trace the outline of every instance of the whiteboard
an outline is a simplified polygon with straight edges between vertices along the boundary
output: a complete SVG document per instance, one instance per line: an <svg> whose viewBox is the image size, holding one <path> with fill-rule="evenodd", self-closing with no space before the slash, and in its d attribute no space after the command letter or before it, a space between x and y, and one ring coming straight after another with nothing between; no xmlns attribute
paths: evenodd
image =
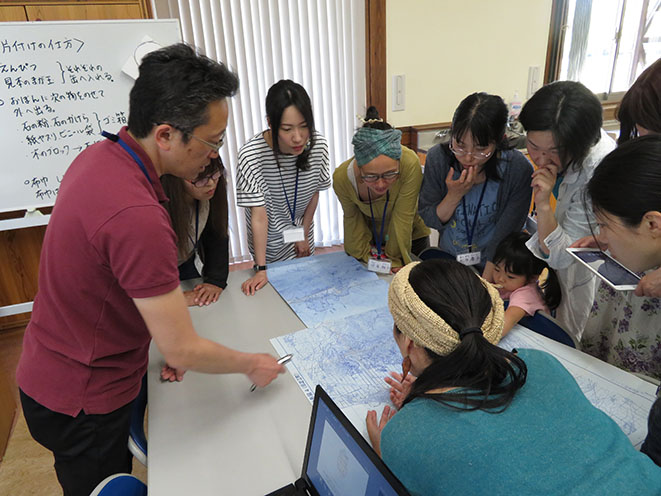
<svg viewBox="0 0 661 496"><path fill-rule="evenodd" d="M2 23L0 34L0 212L21 210L53 205L64 173L75 157L88 146L103 139L99 134L104 130L115 133L127 122L130 90L134 81L122 71L122 67L144 49L143 41L146 35L162 47L182 40L178 19L163 20L78 21Z"/></svg>

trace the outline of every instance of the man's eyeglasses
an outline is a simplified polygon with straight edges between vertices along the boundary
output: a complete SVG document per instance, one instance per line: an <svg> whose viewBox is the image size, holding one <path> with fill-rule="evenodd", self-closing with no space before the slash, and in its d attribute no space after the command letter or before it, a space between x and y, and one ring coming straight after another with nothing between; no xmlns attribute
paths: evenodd
<svg viewBox="0 0 661 496"><path fill-rule="evenodd" d="M392 181L398 178L400 174L400 171L391 171L381 174L370 174L362 175L361 173L361 178L364 182L368 183L372 183L376 182L380 179L387 181Z"/></svg>
<svg viewBox="0 0 661 496"><path fill-rule="evenodd" d="M475 158L480 159L489 158L493 153L493 149L487 152L475 151L468 151L465 149L453 144L451 141L449 147L455 156L460 157L470 155Z"/></svg>
<svg viewBox="0 0 661 496"><path fill-rule="evenodd" d="M222 133L218 142L214 143L210 142L198 137L191 133L183 130L181 128L170 123L156 123L155 125L166 124L178 130L184 134L189 136L197 140L211 148L215 153L219 153L220 148L224 145L225 140L226 136L226 130Z"/></svg>
<svg viewBox="0 0 661 496"><path fill-rule="evenodd" d="M209 142L205 140L198 137L191 133L190 136L195 139L206 145L212 149L213 149L215 153L219 153L220 148L224 145L224 143L226 136L226 131L223 131L223 132L218 142L216 143Z"/></svg>

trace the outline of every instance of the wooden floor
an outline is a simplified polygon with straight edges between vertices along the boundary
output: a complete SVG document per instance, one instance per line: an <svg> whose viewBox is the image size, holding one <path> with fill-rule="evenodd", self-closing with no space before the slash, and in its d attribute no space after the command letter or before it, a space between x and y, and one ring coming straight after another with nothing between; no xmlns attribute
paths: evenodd
<svg viewBox="0 0 661 496"><path fill-rule="evenodd" d="M19 410L18 418L9 442L5 456L0 464L0 496L56 496L62 494L53 467L53 458L51 453L33 440L29 433L20 409L20 402L18 398L18 389L15 382L15 372L21 351L24 327L0 332L0 366L11 380ZM147 469L134 459L133 466L133 474L147 483ZM343 250L341 245L329 248L317 248L316 254L320 254ZM252 267L252 262L238 264L232 265L230 270L240 270Z"/></svg>

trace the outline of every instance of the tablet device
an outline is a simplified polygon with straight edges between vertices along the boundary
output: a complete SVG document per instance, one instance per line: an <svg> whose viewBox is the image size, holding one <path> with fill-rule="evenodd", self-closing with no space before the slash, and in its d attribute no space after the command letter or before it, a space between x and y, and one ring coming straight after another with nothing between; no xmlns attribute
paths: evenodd
<svg viewBox="0 0 661 496"><path fill-rule="evenodd" d="M604 252L598 249L592 248L567 248L568 252L582 263L614 289L620 291L635 290L641 278L635 274Z"/></svg>

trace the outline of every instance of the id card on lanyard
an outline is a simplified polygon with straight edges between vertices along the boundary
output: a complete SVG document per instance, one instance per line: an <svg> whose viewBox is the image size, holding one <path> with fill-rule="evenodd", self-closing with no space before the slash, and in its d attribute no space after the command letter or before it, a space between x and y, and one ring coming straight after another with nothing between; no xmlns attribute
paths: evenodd
<svg viewBox="0 0 661 496"><path fill-rule="evenodd" d="M291 217L292 227L285 228L282 232L283 242L286 243L293 243L305 240L305 235L304 228L295 224L295 216L297 200L298 182L300 169L297 168L296 175L294 196L293 203L293 209L289 201L280 169L278 167L278 171L280 175L283 191L289 212Z"/></svg>
<svg viewBox="0 0 661 496"><path fill-rule="evenodd" d="M479 264L481 260L481 251L473 251L473 245L472 243L475 231L478 221L479 214L483 199L486 190L488 179L486 179L483 186L476 209L472 225L469 225L466 207L465 197L462 197L462 207L467 236L467 244L468 252L464 253L460 253L456 255L456 260L461 263L469 266Z"/></svg>
<svg viewBox="0 0 661 496"><path fill-rule="evenodd" d="M192 239L189 233L189 238L193 244L194 258L194 265L198 273L198 274L202 275L203 267L203 263L199 254L198 246L199 240L198 227L199 229L199 200L195 200L195 205L196 209L195 216L195 239Z"/></svg>
<svg viewBox="0 0 661 496"><path fill-rule="evenodd" d="M382 244L384 240L384 232L387 208L389 200L389 190L386 194L386 201L384 207L380 232L379 236L377 236L373 211L371 195L368 187L368 195L370 206L370 211L372 223L372 229L376 247L377 255L369 258L367 268L371 271L380 273L389 274L392 267L392 262L386 258L385 254L382 254Z"/></svg>

